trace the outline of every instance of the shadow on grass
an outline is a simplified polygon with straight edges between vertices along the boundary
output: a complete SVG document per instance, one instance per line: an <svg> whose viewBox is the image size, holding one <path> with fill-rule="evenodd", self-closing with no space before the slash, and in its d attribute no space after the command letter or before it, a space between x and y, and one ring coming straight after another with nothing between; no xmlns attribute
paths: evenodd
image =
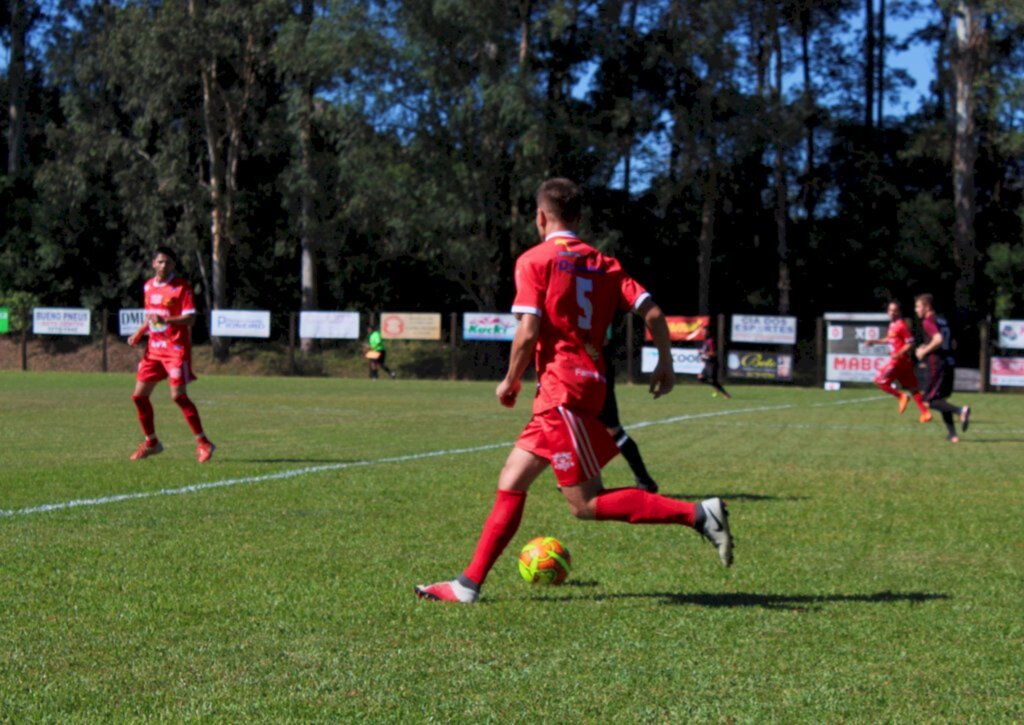
<svg viewBox="0 0 1024 725"><path fill-rule="evenodd" d="M1024 443L1024 438L1004 438L1000 439L992 438L984 439L962 438L960 440L960 444L1015 444Z"/></svg>
<svg viewBox="0 0 1024 725"><path fill-rule="evenodd" d="M719 497L727 502L734 501L794 501L805 500L809 497L803 496L781 496L745 493L725 493L703 494L688 494L662 493L668 498L687 501L698 501L711 495Z"/></svg>
<svg viewBox="0 0 1024 725"><path fill-rule="evenodd" d="M755 607L769 610L808 611L820 609L824 605L834 603L860 603L881 604L901 602L918 603L929 601L951 599L950 595L940 593L884 591L868 594L796 595L782 595L747 593L675 593L667 592L595 594L586 597L572 596L539 596L531 599L546 601L567 601L583 599L602 601L621 599L655 599L666 605L689 605L713 608Z"/></svg>

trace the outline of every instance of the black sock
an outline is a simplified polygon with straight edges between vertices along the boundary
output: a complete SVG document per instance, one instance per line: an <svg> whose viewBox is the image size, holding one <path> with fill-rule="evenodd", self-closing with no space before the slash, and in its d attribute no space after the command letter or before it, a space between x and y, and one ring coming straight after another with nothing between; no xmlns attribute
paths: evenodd
<svg viewBox="0 0 1024 725"><path fill-rule="evenodd" d="M647 483L654 483L646 468L638 447L634 440L629 437L624 431L616 440L616 443L630 467L637 481Z"/></svg>
<svg viewBox="0 0 1024 725"><path fill-rule="evenodd" d="M952 437L956 435L956 431L954 425L954 418L952 412L942 411L942 417L948 432L948 436Z"/></svg>
<svg viewBox="0 0 1024 725"><path fill-rule="evenodd" d="M961 411L960 406L954 406L944 399L935 399L929 402L929 407L933 409L941 412L945 415L947 413L959 415Z"/></svg>

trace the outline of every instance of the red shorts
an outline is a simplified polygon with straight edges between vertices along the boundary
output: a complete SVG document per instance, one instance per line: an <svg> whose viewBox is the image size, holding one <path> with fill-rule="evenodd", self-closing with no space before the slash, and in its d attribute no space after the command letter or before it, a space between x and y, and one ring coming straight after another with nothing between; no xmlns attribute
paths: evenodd
<svg viewBox="0 0 1024 725"><path fill-rule="evenodd" d="M197 379L191 368L189 360L185 359L159 359L150 357L148 352L139 364L137 372L137 382L158 382L169 378L169 384L174 387L180 387Z"/></svg>
<svg viewBox="0 0 1024 725"><path fill-rule="evenodd" d="M875 379L876 384L885 385L889 385L894 381L898 382L902 387L909 390L913 390L917 389L919 384L911 361L908 357L904 356L897 359L891 359L878 374Z"/></svg>
<svg viewBox="0 0 1024 725"><path fill-rule="evenodd" d="M551 462L559 486L572 486L596 478L604 465L619 452L614 440L596 416L576 413L562 405L533 416L521 434L515 445Z"/></svg>

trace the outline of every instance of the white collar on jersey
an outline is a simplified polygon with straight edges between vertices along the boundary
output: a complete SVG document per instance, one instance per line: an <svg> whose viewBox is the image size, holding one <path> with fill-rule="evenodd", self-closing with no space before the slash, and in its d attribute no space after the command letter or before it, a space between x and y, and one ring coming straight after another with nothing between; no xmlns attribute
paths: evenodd
<svg viewBox="0 0 1024 725"><path fill-rule="evenodd" d="M546 242L554 238L570 238L574 239L579 240L579 237L574 233L570 231L566 230L561 230L559 231L552 232L545 236L544 241Z"/></svg>
<svg viewBox="0 0 1024 725"><path fill-rule="evenodd" d="M161 282L161 281L154 276L153 281L155 287L161 287L169 283L175 279L175 274L171 272L171 275L165 280Z"/></svg>

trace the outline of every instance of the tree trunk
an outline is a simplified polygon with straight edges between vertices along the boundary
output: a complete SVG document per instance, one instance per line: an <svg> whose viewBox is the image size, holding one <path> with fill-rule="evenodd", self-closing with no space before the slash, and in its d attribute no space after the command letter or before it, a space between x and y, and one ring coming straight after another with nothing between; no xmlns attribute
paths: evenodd
<svg viewBox="0 0 1024 725"><path fill-rule="evenodd" d="M779 314L788 314L790 310L790 298L791 278L789 264L789 247L787 235L788 205L785 160L785 134L782 86L783 82L783 54L780 23L774 2L770 4L769 16L770 28L775 58L775 70L771 105L774 118L774 144L775 148L774 161L775 218L777 234L778 278L778 287L779 293L778 308Z"/></svg>
<svg viewBox="0 0 1024 725"><path fill-rule="evenodd" d="M26 39L29 11L23 0L10 0L10 52L8 68L9 106L8 150L7 174L13 177L21 171L24 151L26 53Z"/></svg>
<svg viewBox="0 0 1024 725"><path fill-rule="evenodd" d="M876 90L877 104L877 114L876 125L878 129L883 129L885 78L886 52L886 0L879 0L878 19L878 34L877 43L878 47L877 62L877 86Z"/></svg>
<svg viewBox="0 0 1024 725"><path fill-rule="evenodd" d="M875 81L875 35L874 0L865 0L865 67L864 78L865 82L864 97L864 127L866 131L871 129L873 125L873 118L875 91L874 85Z"/></svg>
<svg viewBox="0 0 1024 725"><path fill-rule="evenodd" d="M805 158L803 174L802 200L806 218L808 242L813 230L817 199L815 152L815 137L816 117L810 47L811 10L809 5L805 5L800 14L801 60L803 74L804 94Z"/></svg>
<svg viewBox="0 0 1024 725"><path fill-rule="evenodd" d="M313 153L312 148L313 87L308 77L302 80L299 119L299 139L301 151L302 175L300 213L301 280L301 310L315 310L318 306L315 263L315 241L314 234L315 222ZM307 37L313 19L314 7L314 0L303 0L301 15ZM302 338L300 344L302 354L309 354L313 349L315 341L311 338Z"/></svg>
<svg viewBox="0 0 1024 725"><path fill-rule="evenodd" d="M703 191L703 198L701 210L701 226L698 241L698 314L703 315L711 314L711 301L710 294L712 254L714 237L714 229L718 200L718 163L716 151L712 149L710 154L709 165Z"/></svg>
<svg viewBox="0 0 1024 725"><path fill-rule="evenodd" d="M227 304L227 257L229 245L225 192L225 166L221 155L218 141L221 135L214 110L213 85L216 74L216 61L212 61L210 66L201 70L204 128L209 159L209 189L211 204L211 224L212 260L211 265L213 310L225 308ZM211 337L214 358L220 361L226 360L229 352L228 340L220 337Z"/></svg>
<svg viewBox="0 0 1024 725"><path fill-rule="evenodd" d="M977 155L975 104L976 85L987 40L987 32L979 3L975 0L960 0L954 17L955 37L951 54L951 66L955 90L955 106L954 111L955 131L952 166L955 212L954 235L954 257L958 270L954 300L959 313L973 317L975 312L973 293L976 275L975 202L975 166Z"/></svg>

